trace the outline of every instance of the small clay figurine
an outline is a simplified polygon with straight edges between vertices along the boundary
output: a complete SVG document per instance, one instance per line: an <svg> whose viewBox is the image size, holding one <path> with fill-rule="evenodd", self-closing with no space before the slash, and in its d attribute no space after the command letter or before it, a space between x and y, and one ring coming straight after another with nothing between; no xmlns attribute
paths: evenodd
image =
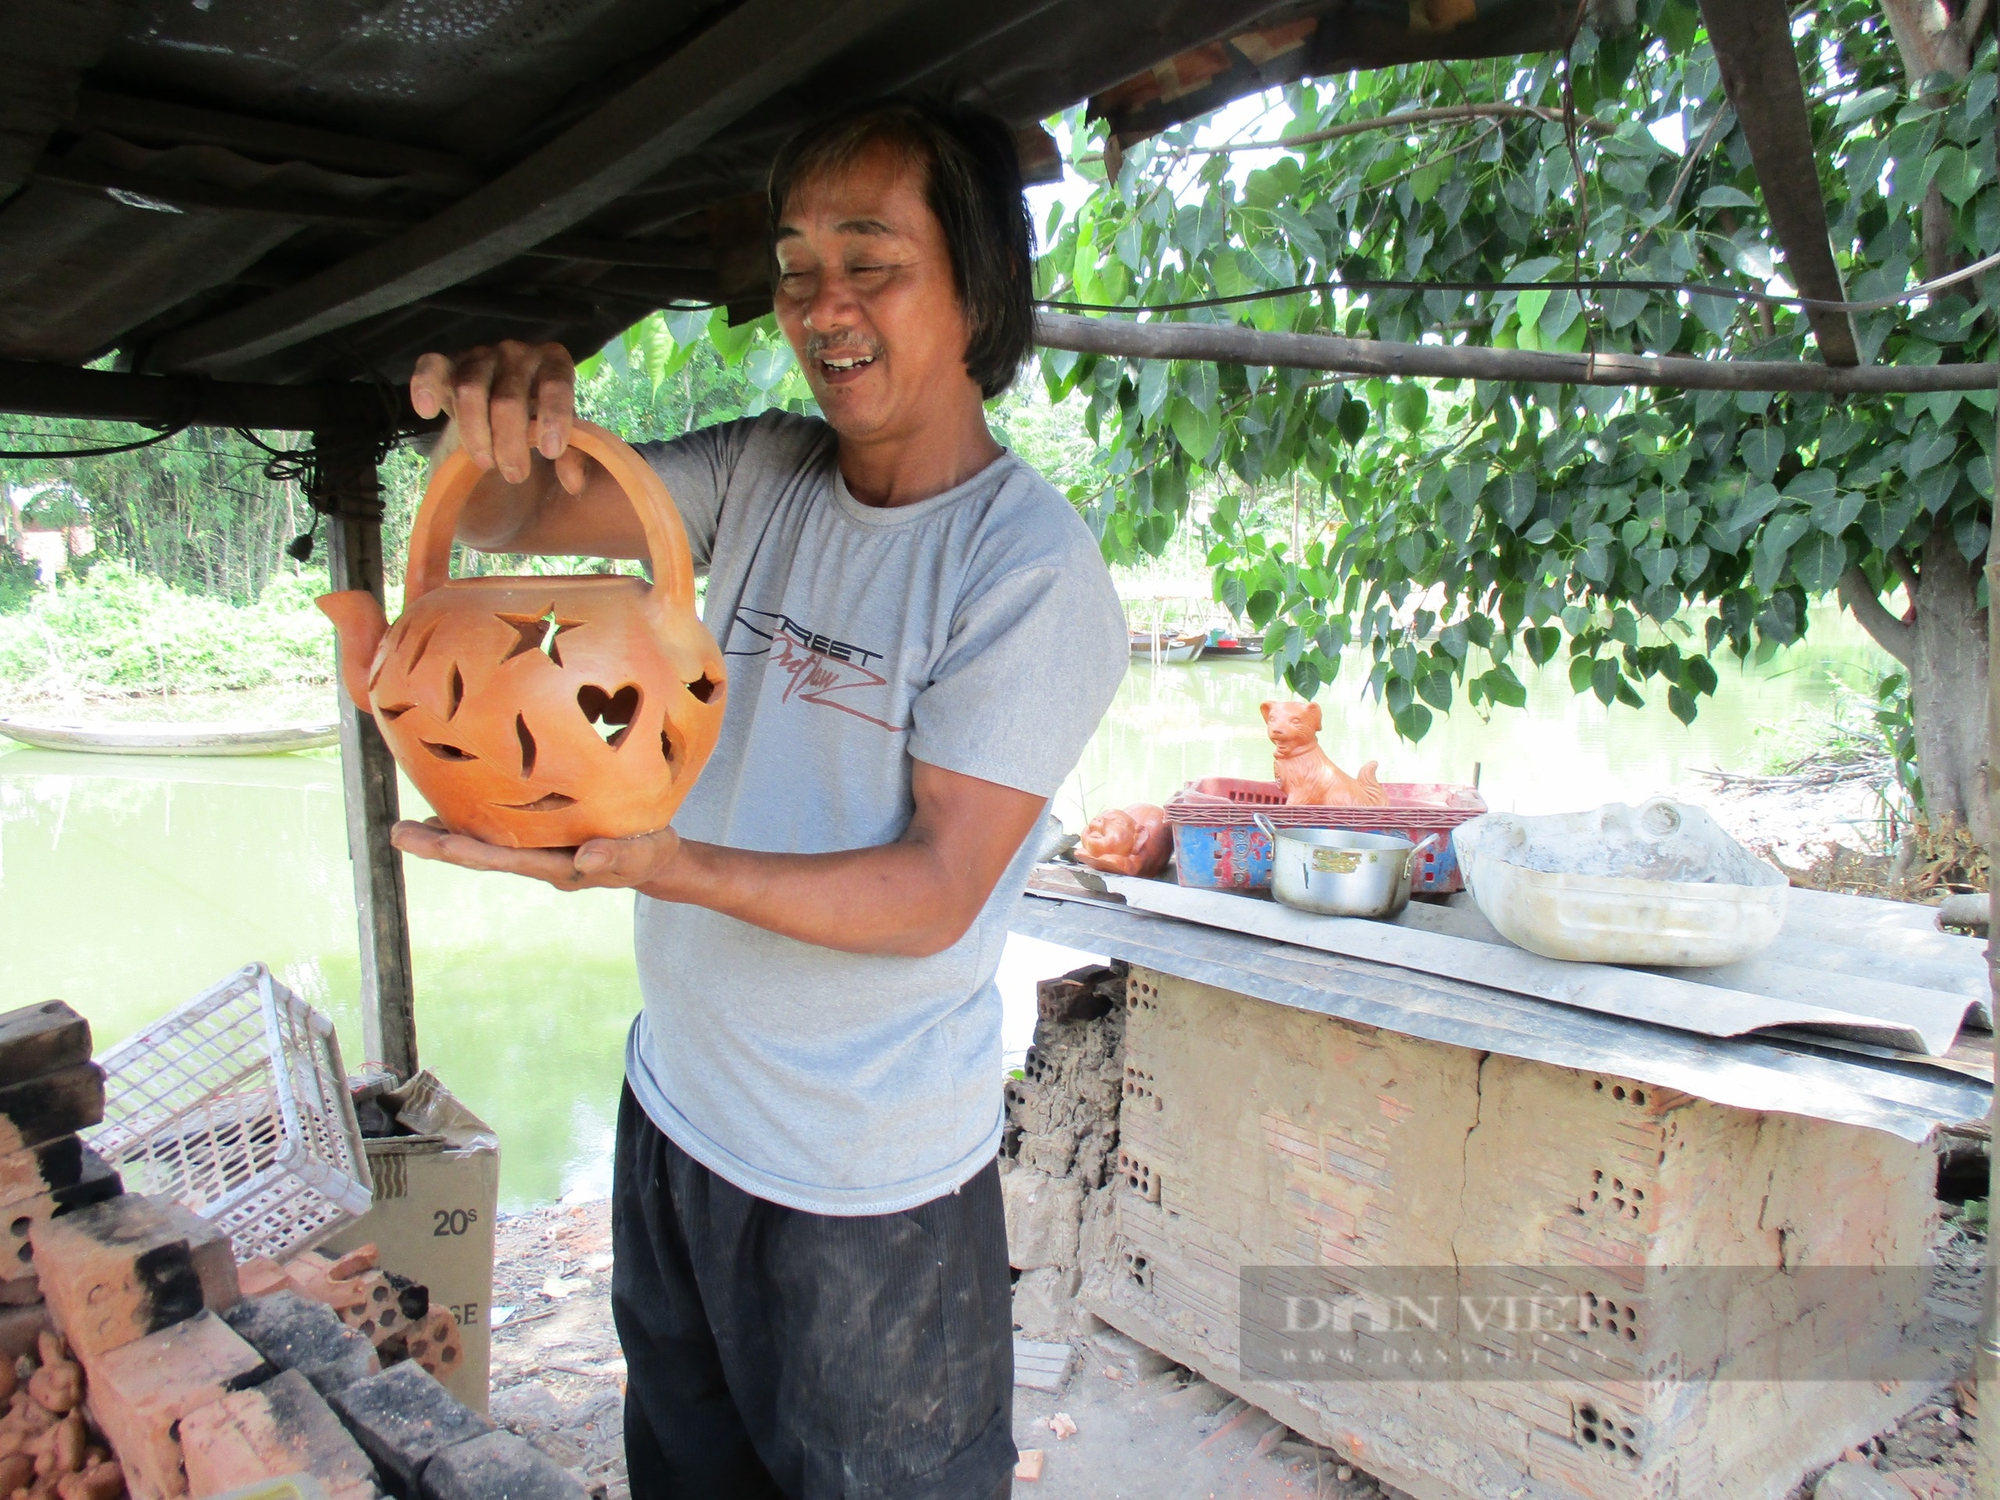
<svg viewBox="0 0 2000 1500"><path fill-rule="evenodd" d="M1352 806L1387 806L1388 796L1376 775L1377 762L1369 761L1355 777L1343 772L1320 747L1317 737L1323 723L1319 705L1299 702L1265 702L1260 706L1275 753L1274 768L1287 805Z"/></svg>
<svg viewBox="0 0 2000 1500"><path fill-rule="evenodd" d="M1173 852L1172 836L1163 809L1155 805L1143 804L1102 812L1090 821L1075 851L1075 857L1090 868L1114 874L1155 877L1164 872Z"/></svg>

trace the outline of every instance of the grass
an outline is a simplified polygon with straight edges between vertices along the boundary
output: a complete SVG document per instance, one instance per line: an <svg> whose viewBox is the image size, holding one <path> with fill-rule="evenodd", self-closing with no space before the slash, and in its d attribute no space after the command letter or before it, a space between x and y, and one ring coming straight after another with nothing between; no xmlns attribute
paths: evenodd
<svg viewBox="0 0 2000 1500"><path fill-rule="evenodd" d="M325 574L315 571L277 574L254 605L239 608L221 600L184 593L120 563L106 561L79 578L37 592L25 608L0 616L0 701L19 705L58 699L127 697L147 693L193 693L318 684L332 680L335 660L331 627L310 602L328 588Z"/></svg>

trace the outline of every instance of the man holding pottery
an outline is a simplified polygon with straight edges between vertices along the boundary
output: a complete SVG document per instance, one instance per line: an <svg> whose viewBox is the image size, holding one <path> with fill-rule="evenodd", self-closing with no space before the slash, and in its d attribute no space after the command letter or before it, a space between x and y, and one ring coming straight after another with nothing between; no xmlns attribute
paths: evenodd
<svg viewBox="0 0 2000 1500"><path fill-rule="evenodd" d="M992 981L1045 809L1108 705L1128 661L1123 615L1093 538L1071 505L989 434L982 404L1007 388L1030 349L1032 249L1011 129L973 111L895 102L812 127L783 148L770 174L776 312L825 420L770 413L643 448L681 509L730 677L720 745L671 829L564 850L498 849L426 824L397 825L405 853L577 887L633 888L643 1009L629 1038L614 1183L614 1311L628 1361L627 1452L634 1496L989 1500L1011 1489L1011 1284L995 1157L1002 1129L1001 1005ZM487 551L643 557L637 517L606 473L568 444L575 371L561 346L508 344L420 360L411 384L418 412L452 414L457 442L490 474L466 508L459 539Z"/></svg>

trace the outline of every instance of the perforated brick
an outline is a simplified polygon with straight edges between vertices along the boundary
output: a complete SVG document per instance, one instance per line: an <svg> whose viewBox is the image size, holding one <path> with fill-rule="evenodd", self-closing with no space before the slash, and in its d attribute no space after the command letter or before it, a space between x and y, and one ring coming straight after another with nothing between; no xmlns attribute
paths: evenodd
<svg viewBox="0 0 2000 1500"><path fill-rule="evenodd" d="M180 1433L190 1496L198 1500L262 1480L309 1472L326 1488L330 1500L371 1500L377 1493L374 1468L326 1402L297 1371L284 1371L258 1387L224 1397L184 1417Z"/></svg>
<svg viewBox="0 0 2000 1500"><path fill-rule="evenodd" d="M272 1371L262 1355L210 1312L203 1311L181 1323L97 1355L89 1369L88 1409L122 1462L134 1500L156 1500L188 1493L178 1426L187 1414L267 1377Z"/></svg>
<svg viewBox="0 0 2000 1500"><path fill-rule="evenodd" d="M102 1121L104 1109L104 1073L95 1063L83 1062L0 1087L0 1157L80 1131Z"/></svg>
<svg viewBox="0 0 2000 1500"><path fill-rule="evenodd" d="M21 1274L31 1269L33 1252L30 1235L33 1225L121 1194L124 1188L119 1173L94 1151L84 1147L80 1153L77 1177L66 1186L0 1200L0 1264Z"/></svg>
<svg viewBox="0 0 2000 1500"><path fill-rule="evenodd" d="M55 1322L87 1365L99 1354L187 1319L206 1306L217 1311L238 1301L234 1256L226 1238L176 1201L141 1195L121 1195L32 1226L30 1236L41 1284Z"/></svg>

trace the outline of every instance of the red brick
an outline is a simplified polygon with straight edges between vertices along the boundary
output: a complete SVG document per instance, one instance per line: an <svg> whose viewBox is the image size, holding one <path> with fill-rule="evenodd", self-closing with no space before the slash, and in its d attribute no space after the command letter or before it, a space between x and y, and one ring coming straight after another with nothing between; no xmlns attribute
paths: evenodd
<svg viewBox="0 0 2000 1500"><path fill-rule="evenodd" d="M0 1087L0 1156L10 1155L99 1123L104 1115L104 1073L96 1063L83 1062Z"/></svg>
<svg viewBox="0 0 2000 1500"><path fill-rule="evenodd" d="M330 1500L370 1500L377 1494L373 1467L324 1400L298 1371L285 1371L263 1385L225 1397L188 1415L180 1424L184 1464L191 1497L198 1500L265 1479L309 1472L325 1487Z"/></svg>
<svg viewBox="0 0 2000 1500"><path fill-rule="evenodd" d="M177 1323L207 1307L217 1311L238 1301L235 1263L229 1242L217 1231L172 1199L126 1194L34 1225L30 1234L42 1287L55 1323L87 1366L104 1352Z"/></svg>
<svg viewBox="0 0 2000 1500"><path fill-rule="evenodd" d="M84 1147L79 1136L68 1134L10 1154L0 1158L0 1199L9 1200L72 1185L79 1179L82 1170Z"/></svg>
<svg viewBox="0 0 2000 1500"><path fill-rule="evenodd" d="M1095 1020L1108 1013L1112 1006L1111 1000L1104 992L1106 985L1117 977L1116 971L1102 966L1092 966L1076 970L1059 978L1037 981L1037 1007L1039 1020L1057 1024Z"/></svg>
<svg viewBox="0 0 2000 1500"><path fill-rule="evenodd" d="M315 1250L293 1257L282 1265L291 1288L303 1297L330 1305L348 1326L367 1336L378 1348L389 1339L407 1332L410 1321L397 1291L387 1275L378 1268L376 1248L368 1244L337 1258Z"/></svg>
<svg viewBox="0 0 2000 1500"><path fill-rule="evenodd" d="M243 1298L252 1299L291 1289L291 1284L279 1263L269 1257L260 1256L238 1263L239 1288Z"/></svg>
<svg viewBox="0 0 2000 1500"><path fill-rule="evenodd" d="M0 1198L0 1266L24 1274L32 1270L32 1248L29 1235L34 1224L44 1222L62 1214L119 1195L123 1190L121 1177L99 1154L86 1148L81 1151L78 1178L65 1187Z"/></svg>
<svg viewBox="0 0 2000 1500"><path fill-rule="evenodd" d="M408 1357L441 1382L455 1373L464 1361L463 1340L452 1312L442 1305L431 1308L423 1319L409 1326L406 1343Z"/></svg>
<svg viewBox="0 0 2000 1500"><path fill-rule="evenodd" d="M188 1493L177 1427L186 1416L269 1373L264 1358L213 1314L204 1311L181 1323L98 1355L90 1368L88 1411L122 1461L133 1500L154 1500Z"/></svg>

